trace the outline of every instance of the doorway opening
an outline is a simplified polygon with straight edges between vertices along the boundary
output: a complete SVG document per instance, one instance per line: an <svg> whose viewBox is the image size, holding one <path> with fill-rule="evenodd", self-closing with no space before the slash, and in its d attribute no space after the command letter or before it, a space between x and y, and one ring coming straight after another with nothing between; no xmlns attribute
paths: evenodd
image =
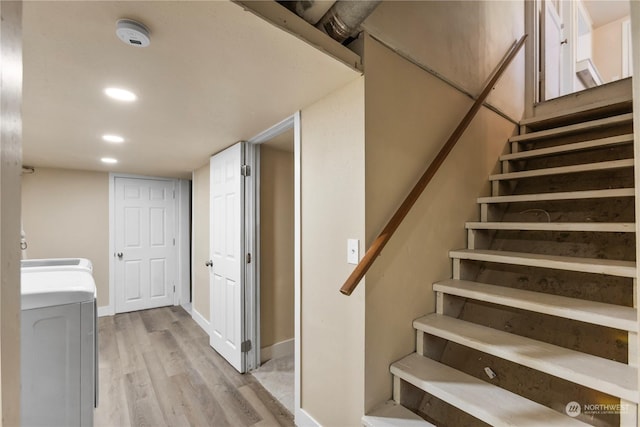
<svg viewBox="0 0 640 427"><path fill-rule="evenodd" d="M542 102L610 83L632 76L630 8L629 0L537 0L536 7L539 52L538 53L538 79L537 102Z"/></svg>
<svg viewBox="0 0 640 427"><path fill-rule="evenodd" d="M259 205L258 220L259 263L257 275L259 282L260 296L259 305L260 339L260 367L252 373L264 387L292 413L294 413L294 355L295 351L294 326L295 321L294 312L294 233L294 128L290 127L259 144L259 168L257 172Z"/></svg>
<svg viewBox="0 0 640 427"><path fill-rule="evenodd" d="M257 351L252 373L275 398L296 417L300 407L300 353L301 333L300 322L301 266L300 249L301 243L301 116L298 112L247 141L255 151L255 208L249 222L253 221L254 227L248 227L255 232L246 241L254 246L256 255L252 273L255 279L251 285L255 290L254 318L257 324L254 329ZM247 301L248 308L252 301Z"/></svg>
<svg viewBox="0 0 640 427"><path fill-rule="evenodd" d="M210 270L210 345L241 373L251 371L266 378L265 386L294 416L300 406L300 234L300 132L300 114L299 112L245 142L240 142L210 157L210 260L206 263ZM258 373L261 363L273 362Z"/></svg>

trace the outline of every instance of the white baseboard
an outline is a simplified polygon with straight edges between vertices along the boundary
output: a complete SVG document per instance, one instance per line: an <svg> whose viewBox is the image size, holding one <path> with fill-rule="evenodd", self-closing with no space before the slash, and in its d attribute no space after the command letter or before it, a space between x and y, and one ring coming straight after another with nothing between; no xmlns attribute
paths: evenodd
<svg viewBox="0 0 640 427"><path fill-rule="evenodd" d="M301 408L296 408L295 413L295 425L299 427L321 427L321 424L317 421L309 414L305 410Z"/></svg>
<svg viewBox="0 0 640 427"><path fill-rule="evenodd" d="M195 308L196 307L192 307L191 315L195 322L208 334L209 334L210 326L210 322L205 319Z"/></svg>
<svg viewBox="0 0 640 427"><path fill-rule="evenodd" d="M295 341L293 338L287 340L276 343L271 346L260 348L260 358L262 363L273 358L277 358L295 354L294 353L295 349Z"/></svg>
<svg viewBox="0 0 640 427"><path fill-rule="evenodd" d="M185 311L191 315L192 313L193 307L191 302L187 302L185 303L181 303L180 305Z"/></svg>
<svg viewBox="0 0 640 427"><path fill-rule="evenodd" d="M112 316L115 315L115 310L113 306L103 306L97 308L97 313L98 317Z"/></svg>

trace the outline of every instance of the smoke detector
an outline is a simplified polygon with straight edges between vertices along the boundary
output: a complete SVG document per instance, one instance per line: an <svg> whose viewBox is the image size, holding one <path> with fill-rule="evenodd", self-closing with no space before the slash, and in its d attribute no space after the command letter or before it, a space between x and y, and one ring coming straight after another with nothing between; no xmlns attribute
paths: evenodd
<svg viewBox="0 0 640 427"><path fill-rule="evenodd" d="M149 31L143 24L129 19L119 19L116 24L116 34L123 42L131 46L138 47L145 47L150 44Z"/></svg>

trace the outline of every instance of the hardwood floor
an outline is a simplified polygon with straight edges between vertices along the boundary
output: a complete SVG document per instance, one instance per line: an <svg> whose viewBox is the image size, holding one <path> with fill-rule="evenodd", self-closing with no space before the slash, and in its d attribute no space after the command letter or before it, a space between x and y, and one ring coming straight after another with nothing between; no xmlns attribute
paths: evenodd
<svg viewBox="0 0 640 427"><path fill-rule="evenodd" d="M99 406L95 412L95 426L123 427L152 426L213 426L217 427L232 426L294 426L292 415L262 387L253 376L239 374L209 346L207 335L180 306L155 309L99 318L99 349L100 373Z"/></svg>

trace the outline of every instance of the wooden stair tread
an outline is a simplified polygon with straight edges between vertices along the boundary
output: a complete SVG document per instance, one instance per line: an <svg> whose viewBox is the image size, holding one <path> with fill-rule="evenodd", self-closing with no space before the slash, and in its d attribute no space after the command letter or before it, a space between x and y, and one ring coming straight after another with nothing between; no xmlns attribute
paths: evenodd
<svg viewBox="0 0 640 427"><path fill-rule="evenodd" d="M407 408L392 401L388 401L374 409L362 418L362 422L365 427L436 427L411 411Z"/></svg>
<svg viewBox="0 0 640 427"><path fill-rule="evenodd" d="M631 94L584 105L544 115L527 118L520 121L520 126L539 127L551 123L566 120L572 120L581 121L585 115L594 112L615 111L624 108L630 110L632 107L632 101Z"/></svg>
<svg viewBox="0 0 640 427"><path fill-rule="evenodd" d="M577 223L567 222L467 222L465 225L466 229L475 230L487 230L542 231L563 231L586 232L635 232L635 223L618 223L586 222Z"/></svg>
<svg viewBox="0 0 640 427"><path fill-rule="evenodd" d="M629 261L599 259L539 254L489 250L478 250L463 249L450 251L450 257L452 258L517 265L573 271L589 273L613 275L614 276L635 278L636 272L635 262Z"/></svg>
<svg viewBox="0 0 640 427"><path fill-rule="evenodd" d="M638 402L637 383L637 369L629 365L543 342L439 314L432 314L413 321L415 329L459 344L572 382L590 388L631 401Z"/></svg>
<svg viewBox="0 0 640 427"><path fill-rule="evenodd" d="M562 192L544 193L515 195L482 197L477 199L477 203L501 203L541 201L568 200L605 198L624 197L634 197L634 188L618 188L616 189L595 190Z"/></svg>
<svg viewBox="0 0 640 427"><path fill-rule="evenodd" d="M445 365L414 353L390 365L391 373L432 395L495 427L560 426L564 427L589 425L564 415L549 408Z"/></svg>
<svg viewBox="0 0 640 427"><path fill-rule="evenodd" d="M462 280L450 279L434 283L433 290L447 294L520 309L555 316L632 332L637 332L638 328L637 319L637 312L634 308L537 292Z"/></svg>
<svg viewBox="0 0 640 427"><path fill-rule="evenodd" d="M595 148L606 147L628 143L632 143L634 138L633 134L622 135L574 143L561 145L538 149L527 150L503 155L500 158L501 161L521 160L537 157L541 157L553 155L586 150Z"/></svg>
<svg viewBox="0 0 640 427"><path fill-rule="evenodd" d="M634 159L621 159L623 160L618 160L590 163L557 167L536 169L506 173L490 175L488 180L492 181L509 180L536 177L584 172L611 170L632 167L634 166Z"/></svg>
<svg viewBox="0 0 640 427"><path fill-rule="evenodd" d="M523 142L560 136L577 133L604 127L608 127L631 122L633 119L633 112L620 115L568 125L529 133L515 136L509 138L509 142Z"/></svg>

